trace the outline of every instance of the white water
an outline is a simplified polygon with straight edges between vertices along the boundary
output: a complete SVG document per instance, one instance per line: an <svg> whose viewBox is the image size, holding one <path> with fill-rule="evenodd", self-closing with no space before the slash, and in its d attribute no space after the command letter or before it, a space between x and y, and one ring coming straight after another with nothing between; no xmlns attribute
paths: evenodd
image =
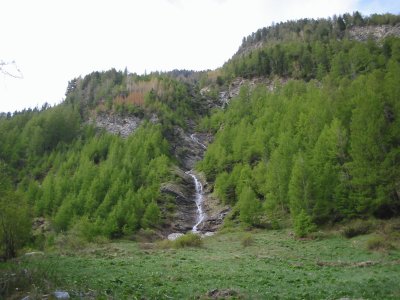
<svg viewBox="0 0 400 300"><path fill-rule="evenodd" d="M207 147L198 140L198 138L196 138L194 133L190 135L190 137L195 143L199 144L202 148L206 149Z"/></svg>
<svg viewBox="0 0 400 300"><path fill-rule="evenodd" d="M187 174L191 176L193 179L195 186L195 201L197 209L197 213L196 222L192 229L192 232L196 233L200 232L198 230L198 226L202 223L206 216L205 211L204 213L202 205L203 203L203 187L201 183L196 176L192 171L188 171ZM195 135L195 133L194 133L190 135L191 140L199 145L206 150L206 146L199 141Z"/></svg>
<svg viewBox="0 0 400 300"><path fill-rule="evenodd" d="M197 215L196 222L192 229L192 232L198 232L198 227L203 221L205 217L205 212L204 212L202 207L203 199L203 189L202 185L196 176L191 171L186 174L190 175L193 178L195 186L195 193L196 191L195 197L195 201L197 208Z"/></svg>

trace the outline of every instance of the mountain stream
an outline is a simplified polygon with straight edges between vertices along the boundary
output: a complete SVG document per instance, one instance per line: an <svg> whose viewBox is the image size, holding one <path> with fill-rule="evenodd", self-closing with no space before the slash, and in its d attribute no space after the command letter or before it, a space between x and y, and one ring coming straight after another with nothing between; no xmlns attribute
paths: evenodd
<svg viewBox="0 0 400 300"><path fill-rule="evenodd" d="M203 236L209 236L213 234L213 232L206 232L204 233L199 230L199 227L202 222L206 220L207 215L203 208L204 202L203 186L196 173L192 170L186 172L186 174L190 176L193 180L194 186L195 188L194 201L196 205L196 214L193 226L191 230L193 233L200 234ZM202 157L202 155L207 147L202 143L199 140L193 132L190 136L192 147L197 148ZM173 240L183 235L183 233L172 233L168 235L168 239Z"/></svg>
<svg viewBox="0 0 400 300"><path fill-rule="evenodd" d="M206 216L202 206L203 204L203 188L201 183L194 173L191 172L193 171L190 171L186 173L191 176L193 179L195 186L195 201L197 209L197 213L196 222L191 231L195 233L198 232L198 226L202 223Z"/></svg>

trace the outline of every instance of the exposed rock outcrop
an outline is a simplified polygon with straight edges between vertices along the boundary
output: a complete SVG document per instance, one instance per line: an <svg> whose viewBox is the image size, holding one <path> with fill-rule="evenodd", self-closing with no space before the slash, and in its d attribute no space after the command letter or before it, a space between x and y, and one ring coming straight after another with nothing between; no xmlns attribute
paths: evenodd
<svg viewBox="0 0 400 300"><path fill-rule="evenodd" d="M214 232L218 230L222 226L225 216L231 211L230 207L221 203L219 199L215 197L212 193L212 186L207 183L204 173L197 173L199 179L203 186L203 209L206 214L204 221L198 226L198 230L205 235L208 232Z"/></svg>
<svg viewBox="0 0 400 300"><path fill-rule="evenodd" d="M218 230L222 225L224 220L227 215L231 210L231 207L222 204L219 199L215 198L212 194L211 187L206 183L204 183L204 209L206 213L206 217L204 221L200 224L199 229L202 232L214 232Z"/></svg>
<svg viewBox="0 0 400 300"><path fill-rule="evenodd" d="M161 188L161 192L171 195L175 198L176 210L169 229L167 229L167 233L184 233L191 230L196 223L197 209L195 199L195 188L193 178L185 172L193 169L197 161L201 160L208 144L212 138L209 134L197 133L189 134L183 131L179 126L174 129L174 140L179 142L174 142L174 154L181 163L182 169L176 168L174 172L178 180L163 184ZM225 207L223 208L219 205L217 205L218 201L210 196L210 191L204 177L202 176L197 176L205 188L203 196L204 200L203 207L207 214L205 221L200 224L198 228L202 233L209 231L216 231L221 225L226 214L230 210Z"/></svg>
<svg viewBox="0 0 400 300"><path fill-rule="evenodd" d="M181 162L182 168L189 171L193 169L196 162L202 159L205 149L208 144L212 139L211 135L205 134L196 133L193 140L190 134L186 133L183 129L179 127L175 127L173 133L174 136L172 138L174 142L173 145L173 152L175 157Z"/></svg>
<svg viewBox="0 0 400 300"><path fill-rule="evenodd" d="M124 117L117 115L111 114L107 114L103 113L91 118L90 122L94 124L96 127L105 129L107 131L112 134L119 135L123 137L127 137L137 129L141 124L143 120L135 116L124 116Z"/></svg>
<svg viewBox="0 0 400 300"><path fill-rule="evenodd" d="M173 214L168 217L167 226L162 230L165 235L172 233L185 233L191 230L196 223L197 213L197 208L195 200L195 186L192 177L185 172L187 172L194 169L196 163L202 159L207 146L212 140L212 135L204 133L189 133L188 131L194 129L196 125L194 121L189 120L187 126L190 129L187 131L176 125L166 136L172 147L172 153L179 162L179 166L174 169L173 173L176 177L173 181L164 183L160 188L161 194L167 194L173 197L175 201L175 210ZM98 128L103 128L112 134L118 135L126 137L133 133L144 121L136 116L122 116L114 114L101 113L91 117L90 122ZM224 213L220 211L216 212L209 209L207 204L204 204L205 208L211 213L204 223L199 226L200 232L215 231L222 224ZM241 86L246 81L234 82L228 97L233 97L238 94ZM150 122L157 123L159 118L155 115L150 118ZM215 103L210 100L209 105L215 107ZM208 199L206 194L205 199Z"/></svg>
<svg viewBox="0 0 400 300"><path fill-rule="evenodd" d="M33 233L34 235L41 234L51 231L52 229L50 221L42 217L38 217L33 219L32 227Z"/></svg>
<svg viewBox="0 0 400 300"><path fill-rule="evenodd" d="M372 39L376 41L381 40L389 36L393 36L400 37L400 24L394 26L389 25L371 26L362 26L358 27L358 26L351 28L348 32L348 38L359 41L367 41L368 39Z"/></svg>
<svg viewBox="0 0 400 300"><path fill-rule="evenodd" d="M178 178L179 183L173 182L166 183L161 186L161 192L173 196L175 200L176 208L170 227L167 231L172 232L179 232L184 233L192 229L194 222L196 218L196 205L193 199L194 187L192 178L180 169L177 168L173 171Z"/></svg>
<svg viewBox="0 0 400 300"><path fill-rule="evenodd" d="M205 220L200 224L199 229L202 232L215 232L222 226L225 216L232 210L228 207L222 209L216 213L210 216L207 216Z"/></svg>
<svg viewBox="0 0 400 300"><path fill-rule="evenodd" d="M247 79L239 77L232 81L227 89L220 91L219 96L219 102L221 103L221 107L225 108L229 103L231 99L239 95L240 91L243 86L248 85L250 89L254 89L257 85L263 85L270 91L274 91L277 86L285 84L289 79L280 78L256 77L251 79Z"/></svg>

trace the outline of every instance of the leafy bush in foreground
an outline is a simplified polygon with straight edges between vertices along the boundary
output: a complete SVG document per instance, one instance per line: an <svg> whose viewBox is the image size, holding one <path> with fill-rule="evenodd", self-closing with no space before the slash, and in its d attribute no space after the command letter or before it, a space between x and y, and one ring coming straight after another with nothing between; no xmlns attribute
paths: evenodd
<svg viewBox="0 0 400 300"><path fill-rule="evenodd" d="M305 237L310 233L314 231L315 231L316 227L312 222L311 218L303 209L294 219L294 230L297 237Z"/></svg>
<svg viewBox="0 0 400 300"><path fill-rule="evenodd" d="M372 250L390 250L394 248L392 244L384 237L380 236L376 236L367 240L367 249Z"/></svg>
<svg viewBox="0 0 400 300"><path fill-rule="evenodd" d="M176 239L173 243L174 248L197 247L201 247L203 244L203 242L200 235L192 233L188 233Z"/></svg>
<svg viewBox="0 0 400 300"><path fill-rule="evenodd" d="M370 232L371 227L371 223L366 221L361 220L357 220L357 221L349 225L343 229L343 235L347 238L351 238L360 235L366 234Z"/></svg>

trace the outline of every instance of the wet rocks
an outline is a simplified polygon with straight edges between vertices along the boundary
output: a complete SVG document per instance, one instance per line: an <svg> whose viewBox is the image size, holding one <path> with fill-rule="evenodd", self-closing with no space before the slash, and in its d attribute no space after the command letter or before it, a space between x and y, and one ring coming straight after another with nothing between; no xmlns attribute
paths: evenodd
<svg viewBox="0 0 400 300"><path fill-rule="evenodd" d="M196 162L202 159L205 150L204 146L206 146L208 142L207 135L203 134L196 134L197 141L191 138L191 134L186 133L183 129L179 127L175 127L172 134L173 134L172 141L173 139L173 152L175 157L180 161L183 168L187 170L190 170L194 168Z"/></svg>
<svg viewBox="0 0 400 300"><path fill-rule="evenodd" d="M161 187L161 193L169 194L175 198L175 202L176 208L171 225L169 226L171 227L170 232L178 232L183 233L191 230L194 224L194 220L196 219L196 213L197 209L195 201L193 200L194 190L195 190L193 181L191 177L182 170L176 167L173 172L178 179L174 182L164 183Z"/></svg>
<svg viewBox="0 0 400 300"><path fill-rule="evenodd" d="M199 229L200 231L205 232L214 232L218 230L221 226L223 223L224 219L226 216L231 210L230 208L223 208L223 209L210 216L206 217L204 221L200 224Z"/></svg>

